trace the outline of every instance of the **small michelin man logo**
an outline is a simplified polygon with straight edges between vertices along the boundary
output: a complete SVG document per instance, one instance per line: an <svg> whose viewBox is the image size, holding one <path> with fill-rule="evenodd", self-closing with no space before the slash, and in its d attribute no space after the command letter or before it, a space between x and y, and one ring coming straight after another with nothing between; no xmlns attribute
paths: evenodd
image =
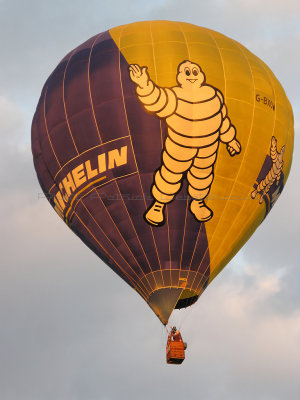
<svg viewBox="0 0 300 400"><path fill-rule="evenodd" d="M278 153L277 148L277 142L276 138L272 135L271 141L270 152L270 156L267 156L264 163L260 173L257 179L257 183L254 184L254 189L251 194L252 199L255 199L259 193L259 202L261 205L264 199L266 204L267 214L279 196L283 188L283 164L284 166L283 158L285 147L284 145Z"/></svg>
<svg viewBox="0 0 300 400"><path fill-rule="evenodd" d="M135 63L129 66L130 79L136 84L136 92L139 100L147 112L154 114L161 119L165 119L167 127L167 133L162 154L162 165L155 171L152 189L153 203L144 216L148 223L155 226L163 225L165 221L164 210L166 204L172 201L181 188L183 177L186 176L188 183L188 192L192 199L189 209L199 223L208 221L213 217L213 212L204 202L209 193L214 177L214 166L220 141L225 144L231 157L241 152L241 146L236 137L236 130L229 117L222 93L214 87L205 83L205 75L198 64L186 60L178 65L176 78L178 85L171 88L163 88L158 86L150 79L146 66L141 67Z"/></svg>

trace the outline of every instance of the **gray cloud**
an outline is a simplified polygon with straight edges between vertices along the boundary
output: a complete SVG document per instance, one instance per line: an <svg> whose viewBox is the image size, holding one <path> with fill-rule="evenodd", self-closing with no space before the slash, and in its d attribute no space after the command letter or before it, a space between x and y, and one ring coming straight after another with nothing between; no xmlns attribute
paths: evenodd
<svg viewBox="0 0 300 400"><path fill-rule="evenodd" d="M161 2L156 1L136 0L125 2L118 0L112 0L108 2L92 0L87 3L83 0L75 0L71 3L60 0L47 1L31 0L24 2L17 0L3 0L0 4L0 21L1 31L0 44L2 51L0 83L3 92L8 93L13 98L24 104L28 104L29 99L31 109L35 105L44 82L61 59L71 50L92 36L109 28L138 20L143 20L156 4Z"/></svg>
<svg viewBox="0 0 300 400"><path fill-rule="evenodd" d="M243 2L236 0L204 0L200 2L196 0L171 0L151 12L152 19L167 19L184 21L216 30L242 43L268 64L285 88L289 97L292 96L295 101L297 96L295 82L292 78L297 76L297 71L300 59L299 53L294 49L299 47L300 34L299 25L300 10L299 2L292 0L285 2L268 0L263 2L259 1Z"/></svg>

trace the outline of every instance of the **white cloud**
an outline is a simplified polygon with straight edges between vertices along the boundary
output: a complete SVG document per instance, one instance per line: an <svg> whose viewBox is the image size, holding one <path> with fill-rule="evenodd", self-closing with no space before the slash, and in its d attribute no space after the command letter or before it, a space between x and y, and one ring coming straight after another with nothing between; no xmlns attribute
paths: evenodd
<svg viewBox="0 0 300 400"><path fill-rule="evenodd" d="M300 3L296 0L289 0L284 2L280 0L266 0L262 2L258 0L253 0L248 2L246 7L247 9L252 8L258 11L263 11L267 12L271 14L276 14L277 17L281 17L282 13L286 14L290 14L294 17L294 13L300 12ZM239 6L241 4L236 0L230 2Z"/></svg>
<svg viewBox="0 0 300 400"><path fill-rule="evenodd" d="M24 115L17 105L10 101L4 96L0 96L0 127L2 145L1 148L4 155L7 151L7 145L11 151L12 146L16 149L22 149L22 147L18 147L19 143L19 140L22 136L22 128L24 127L25 119Z"/></svg>

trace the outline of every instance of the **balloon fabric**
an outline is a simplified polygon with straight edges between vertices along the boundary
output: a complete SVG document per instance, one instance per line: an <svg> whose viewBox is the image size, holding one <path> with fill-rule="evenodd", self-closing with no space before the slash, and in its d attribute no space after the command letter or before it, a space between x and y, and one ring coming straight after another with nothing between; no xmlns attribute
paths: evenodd
<svg viewBox="0 0 300 400"><path fill-rule="evenodd" d="M32 123L32 148L35 167L40 184L51 205L74 233L125 281L141 295L165 325L174 309L191 306L210 283L244 244L267 215L282 191L290 170L293 150L293 113L285 92L271 70L258 58L238 42L214 31L186 23L167 21L146 21L120 26L94 36L72 51L61 61L45 83Z"/></svg>

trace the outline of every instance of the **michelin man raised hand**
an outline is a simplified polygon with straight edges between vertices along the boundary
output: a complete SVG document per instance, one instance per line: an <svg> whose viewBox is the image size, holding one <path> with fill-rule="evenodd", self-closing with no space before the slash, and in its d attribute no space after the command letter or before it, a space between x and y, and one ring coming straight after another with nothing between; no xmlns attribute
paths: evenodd
<svg viewBox="0 0 300 400"><path fill-rule="evenodd" d="M146 221L155 226L163 225L165 221L164 209L166 204L172 201L181 188L183 177L185 173L188 183L188 192L192 199L190 203L190 211L199 222L209 221L213 215L213 211L205 204L205 200L209 193L214 177L214 165L216 161L218 148L220 142L227 144L227 149L231 157L241 152L241 146L236 137L236 131L227 114L227 110L222 93L217 89L205 83L205 76L199 65L187 60L179 64L177 70L177 80L178 86L167 88L158 87L150 78L146 66L141 67L136 64L129 65L130 78L136 85L136 91L138 98L147 112L154 114L165 121L167 126L167 133L162 154L162 165L156 170L152 187L152 195L154 200L150 208L146 211L145 216Z"/></svg>

